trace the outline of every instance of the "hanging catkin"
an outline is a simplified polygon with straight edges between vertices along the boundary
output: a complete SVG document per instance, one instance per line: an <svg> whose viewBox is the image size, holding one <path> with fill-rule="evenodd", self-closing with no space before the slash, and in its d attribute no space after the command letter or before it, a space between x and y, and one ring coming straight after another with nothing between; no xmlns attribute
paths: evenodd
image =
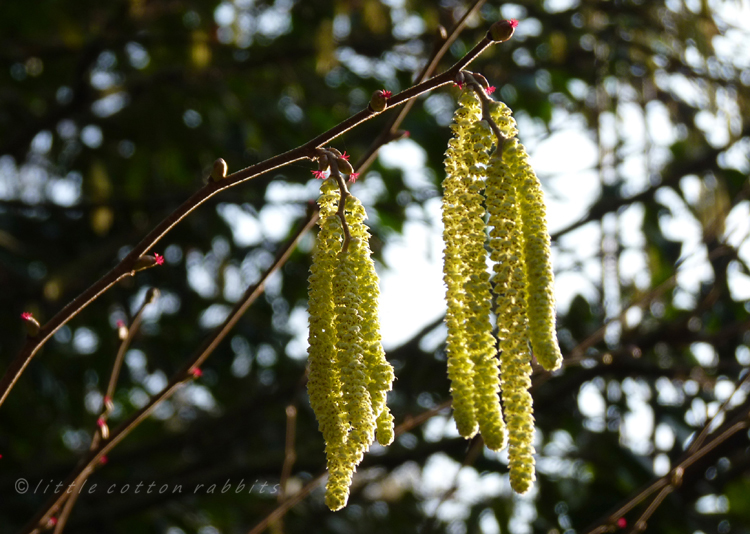
<svg viewBox="0 0 750 534"><path fill-rule="evenodd" d="M465 202L471 180L469 169L473 163L471 135L471 127L481 117L481 108L477 97L470 91L464 91L459 101L459 106L454 115L454 123L450 126L454 133L448 144L445 162L446 177L443 183L444 194L442 215L444 227L443 235L445 244L444 255L444 280L447 286L446 297L447 304L446 321L448 332L447 344L448 376L451 382L454 416L459 433L468 439L477 432L478 426L474 402L474 365L468 350L468 341L465 326L467 315L468 301L465 290L468 270L467 264L466 235L470 230L468 209Z"/></svg>
<svg viewBox="0 0 750 534"><path fill-rule="evenodd" d="M525 150L517 139L516 124L505 104L484 99L485 111L491 116L482 118L482 108L474 87L463 90L452 126L454 133L446 151L443 209L445 252L446 311L448 370L454 401L454 417L461 436L471 437L478 427L488 447L497 450L508 444L511 486L519 493L527 492L535 478L533 453L534 423L530 385L532 351L546 369L558 369L562 360L555 333L553 284L549 245L541 187L529 164ZM490 324L491 294L494 294L499 354L498 359ZM489 247L494 274L491 280L487 272L485 244ZM501 388L504 418L497 394ZM494 143L496 152L488 156ZM489 241L485 231L489 226Z"/></svg>
<svg viewBox="0 0 750 534"><path fill-rule="evenodd" d="M311 403L326 443L326 451L329 476L326 488L326 503L334 512L346 506L353 474L374 439L376 430L381 445L393 442L393 419L386 405L386 396L392 385L394 375L392 367L385 358L379 331L378 304L379 293L378 282L369 246L369 233L364 223L366 213L360 201L348 194L344 214L350 236L344 248L346 231L338 214L338 187L335 180L329 178L321 186L319 234L309 280L309 313L310 317L308 390Z"/></svg>

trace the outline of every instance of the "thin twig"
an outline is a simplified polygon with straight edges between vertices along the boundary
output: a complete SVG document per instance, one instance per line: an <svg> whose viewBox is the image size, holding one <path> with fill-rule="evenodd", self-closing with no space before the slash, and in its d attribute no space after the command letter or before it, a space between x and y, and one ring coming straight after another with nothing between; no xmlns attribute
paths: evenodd
<svg viewBox="0 0 750 534"><path fill-rule="evenodd" d="M701 431L695 439L690 445L687 452L693 452L699 448L703 443L708 435L715 420L724 413L727 407L734 396L750 379L750 372L747 372L739 383L735 385L735 388L731 395L722 403L712 418L706 423Z"/></svg>
<svg viewBox="0 0 750 534"><path fill-rule="evenodd" d="M728 425L726 429L703 446L691 452L686 452L682 461L663 476L654 481L621 506L614 512L609 514L603 519L599 521L597 526L589 529L588 534L601 534L609 531L618 520L655 492L661 490L635 523L639 531L645 529L647 521L666 496L680 486L686 470L728 439L739 432L746 429L750 423L750 405L736 417L734 422ZM713 419L705 424L704 429L712 423Z"/></svg>
<svg viewBox="0 0 750 534"><path fill-rule="evenodd" d="M102 412L97 422L89 449L89 453L97 449L102 438L107 439L103 434L103 428L111 411L112 401L125 353L129 347L140 326L144 310L150 304L158 297L158 289L152 288L147 292L143 302L137 311L125 336L121 341L115 359L105 395L103 399ZM70 495L57 519L54 534L62 534L71 513L80 495L80 491L74 491ZM80 488L94 470L96 463L83 469L75 481L75 488Z"/></svg>
<svg viewBox="0 0 750 534"><path fill-rule="evenodd" d="M441 39L433 48L434 52L416 79L416 83L421 83L428 79L435 71L439 63L463 30L469 18L478 12L487 0L477 0L454 26L445 39ZM379 136L375 139L370 147L362 157L356 166L357 172L363 172L373 163L381 146L393 140L401 137L398 129L407 115L416 103L416 99L411 99L400 110L398 114L388 123Z"/></svg>
<svg viewBox="0 0 750 534"><path fill-rule="evenodd" d="M465 72L459 73L468 85L473 90L480 100L482 107L482 119L487 121L497 140L497 149L495 153L496 157L501 157L503 146L507 138L501 131L492 117L491 112L489 107L492 101L488 96L483 85L478 82L473 73Z"/></svg>
<svg viewBox="0 0 750 534"><path fill-rule="evenodd" d="M122 278L132 275L135 262L165 236L168 232L201 204L219 192L276 169L304 159L314 159L319 148L378 114L368 107L303 145L236 172L217 182L211 181L195 193L157 226L114 268L67 305L43 326L38 335L28 340L0 380L0 407L4 402L10 391L31 360L56 331ZM494 42L487 35L461 59L446 71L387 99L386 110L403 104L425 93L452 82L456 75Z"/></svg>
<svg viewBox="0 0 750 534"><path fill-rule="evenodd" d="M248 288L243 296L222 324L215 329L209 337L196 352L172 378L169 383L142 408L111 432L109 440L102 441L99 447L89 453L78 467L68 476L63 484L64 487L81 487L77 484L85 471L91 469L136 427L147 418L160 402L170 397L187 381L192 379L194 371L200 367L226 336L253 302L263 293L267 279L283 265L296 247L299 240L317 221L317 211L313 209L298 231L281 250L274 262L263 275L258 283ZM59 495L53 495L29 522L22 532L38 534L48 522L61 508L70 495L64 492Z"/></svg>

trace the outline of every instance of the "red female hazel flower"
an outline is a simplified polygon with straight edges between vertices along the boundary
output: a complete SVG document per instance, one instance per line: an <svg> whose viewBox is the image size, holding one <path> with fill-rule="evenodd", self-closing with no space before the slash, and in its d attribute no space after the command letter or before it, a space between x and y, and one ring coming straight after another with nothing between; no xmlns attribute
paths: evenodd
<svg viewBox="0 0 750 534"><path fill-rule="evenodd" d="M26 322L27 334L30 337L36 337L39 333L40 329L40 325L38 321L33 317L32 313L28 312L21 313L21 318Z"/></svg>
<svg viewBox="0 0 750 534"><path fill-rule="evenodd" d="M514 18L509 20L502 20L497 22L492 25L488 33L489 38L496 42L504 42L510 39L518 25L518 21Z"/></svg>

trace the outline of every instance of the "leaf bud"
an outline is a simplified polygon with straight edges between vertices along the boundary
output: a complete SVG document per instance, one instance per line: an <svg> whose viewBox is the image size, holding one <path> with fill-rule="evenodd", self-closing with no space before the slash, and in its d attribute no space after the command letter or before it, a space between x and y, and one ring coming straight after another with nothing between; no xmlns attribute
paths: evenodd
<svg viewBox="0 0 750 534"><path fill-rule="evenodd" d="M128 334L128 329L124 322L125 321L119 320L117 322L117 327L118 339L123 340L127 338Z"/></svg>
<svg viewBox="0 0 750 534"><path fill-rule="evenodd" d="M99 428L101 435L102 439L106 440L109 439L110 432L106 421L103 417L97 420L97 425Z"/></svg>
<svg viewBox="0 0 750 534"><path fill-rule="evenodd" d="M225 160L219 157L213 164L212 171L211 170L210 181L217 182L227 177L228 166Z"/></svg>
<svg viewBox="0 0 750 534"><path fill-rule="evenodd" d="M160 292L157 288L151 287L147 292L145 298L145 304L150 304L154 302L160 296Z"/></svg>

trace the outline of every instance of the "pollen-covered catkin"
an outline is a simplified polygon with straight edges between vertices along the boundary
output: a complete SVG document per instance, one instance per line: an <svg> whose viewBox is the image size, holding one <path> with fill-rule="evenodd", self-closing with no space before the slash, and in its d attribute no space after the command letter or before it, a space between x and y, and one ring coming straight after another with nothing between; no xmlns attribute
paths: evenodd
<svg viewBox="0 0 750 534"><path fill-rule="evenodd" d="M367 388L372 404L372 411L377 421L377 440L382 445L389 445L393 439L393 419L386 404L387 392L391 390L394 377L393 368L386 359L381 340L378 304L380 295L378 278L372 258L369 243L370 234L364 222L366 215L365 209L356 197L350 196L347 200L347 219L353 240L350 251L358 284L358 293L361 297L360 315L363 319L361 326L361 334L363 353L363 361L368 380Z"/></svg>
<svg viewBox="0 0 750 534"><path fill-rule="evenodd" d="M369 233L364 223L366 213L360 201L348 194L344 213L350 238L344 251L345 232L338 211L339 188L335 179L327 179L321 187L318 245L313 257L309 282L309 307L310 319L308 388L311 404L326 442L326 451L329 476L326 488L326 503L334 512L346 506L353 474L374 439L376 430L381 444L393 442L393 419L386 405L386 397L394 378L393 368L386 360L379 331L378 304L379 295L378 282L369 246Z"/></svg>
<svg viewBox="0 0 750 534"><path fill-rule="evenodd" d="M496 307L499 347L501 355L502 395L506 422L509 436L509 461L511 484L514 490L520 493L527 491L534 479L533 437L534 429L531 397L529 393L531 368L527 341L528 333L526 310L526 280L524 271L520 212L517 199L517 186L514 176L503 159L496 153L488 169L487 190L487 201L489 214L491 256L494 262L493 288L496 295ZM505 142L506 148L517 141L512 139Z"/></svg>
<svg viewBox="0 0 750 534"><path fill-rule="evenodd" d="M448 144L445 162L446 177L443 183L444 191L442 213L444 228L444 280L447 286L446 297L447 304L446 323L448 330L447 344L448 376L451 382L454 416L459 433L468 439L476 433L478 426L474 402L473 362L468 351L468 341L465 329L466 313L469 302L465 290L468 270L466 263L467 256L465 249L468 218L468 211L464 202L471 179L469 168L474 162L471 126L481 118L480 102L472 90L465 90L461 95L451 128L455 134Z"/></svg>
<svg viewBox="0 0 750 534"><path fill-rule="evenodd" d="M359 313L361 306L361 298L358 292L353 253L360 245L360 238L352 238L347 251L341 251L338 255L332 283L335 316L334 325L336 336L337 368L340 374L341 390L341 400L346 414L349 431L346 441L336 454L341 460L341 471L337 472L329 471L326 499L328 506L335 511L345 506L354 470L374 437L375 423L370 396L367 390L368 381L363 360L363 352L361 332L362 318Z"/></svg>
<svg viewBox="0 0 750 534"><path fill-rule="evenodd" d="M525 148L520 143L515 142L506 147L504 156L515 177L519 192L520 210L524 239L524 255L527 275L529 336L533 353L544 369L551 371L559 368L563 362L556 334L555 321L554 279L550 258L550 239L546 224L546 212L541 184L529 163Z"/></svg>
<svg viewBox="0 0 750 534"><path fill-rule="evenodd" d="M467 300L466 315L466 335L467 347L473 366L474 405L480 432L486 445L493 450L499 450L506 446L507 436L502 414L499 395L500 383L497 353L490 320L491 304L491 289L487 264L484 199L482 192L485 187L484 177L489 156L487 152L493 144L493 133L488 123L482 120L471 127L472 155L474 159L469 169L468 191L461 196L467 212L466 233L464 248L466 273L464 288Z"/></svg>
<svg viewBox="0 0 750 534"><path fill-rule="evenodd" d="M308 358L309 364L308 391L310 402L317 419L326 444L327 461L329 473L336 473L329 478L332 496L331 503L342 502L341 492L338 488L345 485L348 495L348 461L340 454L347 438L348 426L341 396L341 388L335 344L334 311L332 281L336 263L336 257L341 248L343 232L340 220L336 216L338 188L334 180L326 180L321 187L321 195L318 201L320 207L319 232L309 279L309 336Z"/></svg>
<svg viewBox="0 0 750 534"><path fill-rule="evenodd" d="M454 134L446 151L443 205L444 241L444 277L447 303L446 322L448 329L446 348L456 424L460 434L467 438L474 435L478 427L488 447L497 450L508 444L511 486L519 493L527 492L535 478L533 453L534 422L530 392L532 352L546 369L556 369L562 362L556 338L552 272L550 264L550 245L540 184L528 163L526 152L516 137L519 131L509 108L503 103L490 100L476 82L477 76L468 75L468 88L461 95L451 128ZM499 356L496 351L490 321L494 293ZM485 217L489 228L489 248L494 274L491 279L487 272L486 232ZM496 148L492 157L487 156L493 144Z"/></svg>
<svg viewBox="0 0 750 534"><path fill-rule="evenodd" d="M308 394L322 433L327 444L343 443L346 431L341 422L343 408L340 404L340 386L338 370L336 366L333 295L332 290L332 279L336 261L336 256L341 247L342 233L341 224L335 216L337 198L335 194L337 187L333 180L328 180L321 186L319 230L316 249L314 253L309 280L309 331L308 346L309 364Z"/></svg>

